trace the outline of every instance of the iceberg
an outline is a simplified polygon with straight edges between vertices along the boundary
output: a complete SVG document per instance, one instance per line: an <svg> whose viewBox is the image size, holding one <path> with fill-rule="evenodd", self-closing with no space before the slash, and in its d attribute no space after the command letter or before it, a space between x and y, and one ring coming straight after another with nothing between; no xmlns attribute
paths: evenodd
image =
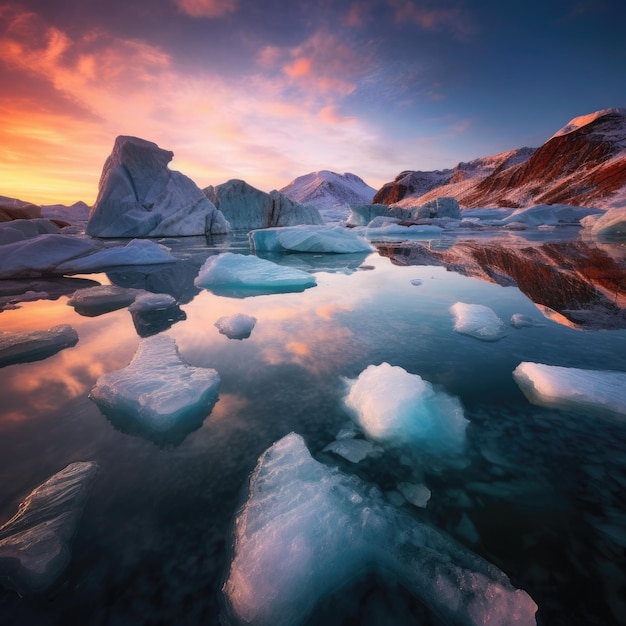
<svg viewBox="0 0 626 626"><path fill-rule="evenodd" d="M32 219L19 219L8 222L0 222L0 245L21 241L43 234L54 234L59 232L60 228L53 222L48 219L40 218L34 218Z"/></svg>
<svg viewBox="0 0 626 626"><path fill-rule="evenodd" d="M450 309L455 321L454 330L459 333L471 336L484 341L496 341L500 339L504 336L504 324L502 321L491 308L484 305L457 302Z"/></svg>
<svg viewBox="0 0 626 626"><path fill-rule="evenodd" d="M78 333L69 324L55 326L48 330L40 331L0 332L0 367L8 366L13 364L30 362L44 359L55 354L65 348L74 346L78 341Z"/></svg>
<svg viewBox="0 0 626 626"><path fill-rule="evenodd" d="M299 224L322 224L323 220L317 208L307 205L303 205L293 201L278 191L273 191L268 194L253 187L242 180L233 179L215 187L211 186L203 190L208 199L224 214L232 229L243 229L247 230L271 227L293 226Z"/></svg>
<svg viewBox="0 0 626 626"><path fill-rule="evenodd" d="M462 453L465 445L465 434L468 423L459 400L443 391L436 391L430 383L398 366L383 363L379 365L370 365L354 380L348 382L348 392L344 403L353 413L356 422L370 438L376 441L402 445L410 444L421 452L426 452L437 456Z"/></svg>
<svg viewBox="0 0 626 626"><path fill-rule="evenodd" d="M378 572L402 585L421 600L442 622L471 626L502 626L535 624L536 605L526 592L514 588L505 574L439 531L417 520L385 501L381 493L356 477L344 474L313 459L300 435L291 433L274 444L260 458L250 478L249 495L236 520L233 557L223 590L231 613L237 622L258 626L292 626L303 623L319 601L355 578L370 572Z"/></svg>
<svg viewBox="0 0 626 626"><path fill-rule="evenodd" d="M140 432L162 434L190 427L197 427L211 411L217 397L220 380L219 374L214 369L190 366L180 357L175 341L166 335L158 335L142 341L130 364L125 368L101 376L89 395L107 416L123 429L131 430L136 425Z"/></svg>
<svg viewBox="0 0 626 626"><path fill-rule="evenodd" d="M351 227L366 226L377 217L384 217L389 219L389 206L382 204L367 204L365 205L355 205L350 207L350 213L347 220L346 225Z"/></svg>
<svg viewBox="0 0 626 626"><path fill-rule="evenodd" d="M504 225L516 223L525 224L531 226L569 224L580 224L582 219L590 215L596 215L604 212L600 209L591 208L576 206L555 204L553 205L542 204L526 208L515 209L510 215L502 219L501 223Z"/></svg>
<svg viewBox="0 0 626 626"><path fill-rule="evenodd" d="M100 179L98 196L88 218L86 234L96 237L140 237L185 236L228 233L229 225L224 216L195 184L192 180L179 172L169 170L167 165L173 156L173 152L159 148L155 143L134 137L117 136L112 152L105 162Z"/></svg>
<svg viewBox="0 0 626 626"><path fill-rule="evenodd" d="M91 240L67 235L50 233L40 235L0 246L0 279L11 278L38 277L63 273L56 269L58 265L75 258L95 252L98 248L98 244Z"/></svg>
<svg viewBox="0 0 626 626"><path fill-rule="evenodd" d="M601 239L618 240L626 238L626 207L608 209L605 213L593 215L585 218L581 222L585 230L595 236Z"/></svg>
<svg viewBox="0 0 626 626"><path fill-rule="evenodd" d="M249 337L257 321L255 317L244 314L237 314L230 316L224 316L219 318L214 325L217 327L220 333L226 336L230 339L237 339L241 340Z"/></svg>
<svg viewBox="0 0 626 626"><path fill-rule="evenodd" d="M40 593L48 590L57 582L71 558L71 545L93 481L97 472L97 465L92 462L77 462L69 465L32 491L20 505L17 514L0 528L0 583L22 595Z"/></svg>
<svg viewBox="0 0 626 626"><path fill-rule="evenodd" d="M209 289L215 293L237 297L241 297L272 293L278 293L300 291L316 285L316 278L308 273L300 270L281 266L275 263L254 256L242 255L228 252L209 257L200 269L194 283L198 287Z"/></svg>
<svg viewBox="0 0 626 626"><path fill-rule="evenodd" d="M139 290L130 288L125 288L114 285L100 285L92 287L76 290L67 301L68 305L73 307L77 313L84 316L93 317L126 307L133 303L138 294L143 293Z"/></svg>
<svg viewBox="0 0 626 626"><path fill-rule="evenodd" d="M513 372L513 376L518 385L531 402L542 405L566 408L595 409L621 415L626 415L626 372L591 370L542 364L530 362L521 362Z"/></svg>
<svg viewBox="0 0 626 626"><path fill-rule="evenodd" d="M279 252L291 251L297 252L347 254L373 251L373 247L366 241L349 230L339 226L332 227L318 226L301 226L297 227L278 228L255 230L249 233L249 237L251 248L256 251Z"/></svg>
<svg viewBox="0 0 626 626"><path fill-rule="evenodd" d="M172 296L168 294L156 293L141 293L135 298L133 303L129 307L129 311L141 313L149 311L162 310L176 306L176 299Z"/></svg>
<svg viewBox="0 0 626 626"><path fill-rule="evenodd" d="M389 207L389 214L400 219L410 221L414 221L425 218L442 218L446 217L458 220L462 219L462 214L458 203L456 199L451 197L440 197L430 201L422 205L415 205L417 199L409 196L401 201Z"/></svg>
<svg viewBox="0 0 626 626"><path fill-rule="evenodd" d="M131 314L136 331L140 337L148 337L164 331L168 329L175 323L186 319L186 313L180 309L175 298L169 294L157 293L140 293L132 304L128 308Z"/></svg>
<svg viewBox="0 0 626 626"><path fill-rule="evenodd" d="M72 273L91 272L110 267L126 265L146 265L166 263L174 263L176 260L165 246L146 240L133 239L125 246L117 246L98 251L83 257L70 260L59 265L57 269L64 273Z"/></svg>

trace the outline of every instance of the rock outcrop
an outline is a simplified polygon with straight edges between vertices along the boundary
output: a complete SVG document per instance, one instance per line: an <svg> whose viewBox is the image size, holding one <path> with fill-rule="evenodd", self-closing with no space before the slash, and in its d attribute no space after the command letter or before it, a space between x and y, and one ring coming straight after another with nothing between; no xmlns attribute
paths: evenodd
<svg viewBox="0 0 626 626"><path fill-rule="evenodd" d="M118 136L111 154L105 162L100 180L98 197L90 213L86 231L90 236L105 237L138 237L183 236L227 233L229 229L229 223L191 179L178 172L169 170L167 165L173 156L173 152L159 148L155 143L129 136Z"/></svg>

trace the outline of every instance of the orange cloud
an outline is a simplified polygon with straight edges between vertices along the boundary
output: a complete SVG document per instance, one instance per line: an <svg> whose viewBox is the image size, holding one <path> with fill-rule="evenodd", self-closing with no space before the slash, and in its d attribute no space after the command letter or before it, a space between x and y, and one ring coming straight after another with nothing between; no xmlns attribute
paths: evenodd
<svg viewBox="0 0 626 626"><path fill-rule="evenodd" d="M320 110L319 116L320 120L326 124L331 124L335 125L342 124L353 124L356 122L355 118L347 117L341 115L338 110L336 106L332 105L324 108Z"/></svg>
<svg viewBox="0 0 626 626"><path fill-rule="evenodd" d="M306 77L311 75L312 67L312 59L303 57L297 59L283 68L283 70L289 77L293 78Z"/></svg>
<svg viewBox="0 0 626 626"><path fill-rule="evenodd" d="M238 0L174 0L181 11L193 17L198 17L217 18L236 11L238 7Z"/></svg>

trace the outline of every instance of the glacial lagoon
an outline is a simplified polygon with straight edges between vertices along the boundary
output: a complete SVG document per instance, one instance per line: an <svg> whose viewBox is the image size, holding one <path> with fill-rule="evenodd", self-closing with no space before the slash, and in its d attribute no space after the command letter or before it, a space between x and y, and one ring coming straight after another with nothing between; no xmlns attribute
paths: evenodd
<svg viewBox="0 0 626 626"><path fill-rule="evenodd" d="M423 235L418 241L402 242L392 235L370 252L339 254L258 252L258 257L314 275L316 285L290 292L200 287L194 282L207 257L222 253L251 254L247 234L158 240L177 258L176 264L117 268L101 273L28 281L31 290L51 295L10 304L5 296L0 325L2 332L35 331L68 324L78 333L78 341L40 360L8 364L0 369L0 525L4 524L33 489L73 462L94 462L98 466L63 575L44 593L20 595L0 590L0 623L19 625L84 624L244 624L228 594L234 587L232 562L246 574L245 552L235 554L234 539L258 459L278 441L296 442L315 473L338 467L336 488L355 500L372 497L374 505L358 504L360 516L366 508L384 519L380 538L394 535L394 526L433 528L447 555L464 550L497 568L536 603L538 625L626 624L626 410L620 411L620 389L612 409L575 400L543 402L529 396L512 373L523 363L626 373L626 324L617 305L625 296L624 243L581 243L578 228L545 231ZM337 515L337 535L322 533L315 589L298 589L289 623L366 626L465 623L464 618L433 609L432 595L416 593L413 583L388 567L369 566L352 553L344 515ZM172 339L186 365L219 372L218 400L167 432L149 430L119 411L102 409L90 395L100 377L128 366L142 341L162 334ZM436 439L389 441L366 432L345 399L365 369L385 363L421 380L426 390L462 411L464 442L452 455ZM75 290L100 284L170 294L178 304L164 313L130 311L124 303L89 311L67 305ZM487 337L455 330L455 304L488 306L503 325ZM229 337L214 324L237 314L256 319L247 332ZM284 580L297 579L301 571L256 572L255 582L279 573ZM538 270L529 259L550 257L552 268ZM602 288L606 298L600 303L585 281ZM399 401L403 388L390 390L389 404ZM384 395L375 395L378 414L385 411ZM346 567L346 548L356 566ZM334 562L333 540L342 551ZM248 594L261 605L253 584ZM280 622L280 608L267 614ZM527 283L538 285L533 291L519 289ZM584 269L573 267L584 257Z"/></svg>

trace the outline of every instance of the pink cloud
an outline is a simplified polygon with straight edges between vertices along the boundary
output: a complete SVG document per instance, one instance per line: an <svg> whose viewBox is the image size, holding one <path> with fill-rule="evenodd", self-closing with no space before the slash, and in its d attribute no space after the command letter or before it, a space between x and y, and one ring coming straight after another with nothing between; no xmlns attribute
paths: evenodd
<svg viewBox="0 0 626 626"><path fill-rule="evenodd" d="M321 108L319 115L319 119L326 124L338 125L353 124L357 121L352 117L347 117L340 114L337 107L332 105Z"/></svg>
<svg viewBox="0 0 626 626"><path fill-rule="evenodd" d="M181 11L193 17L217 18L236 11L238 7L238 0L173 0Z"/></svg>

